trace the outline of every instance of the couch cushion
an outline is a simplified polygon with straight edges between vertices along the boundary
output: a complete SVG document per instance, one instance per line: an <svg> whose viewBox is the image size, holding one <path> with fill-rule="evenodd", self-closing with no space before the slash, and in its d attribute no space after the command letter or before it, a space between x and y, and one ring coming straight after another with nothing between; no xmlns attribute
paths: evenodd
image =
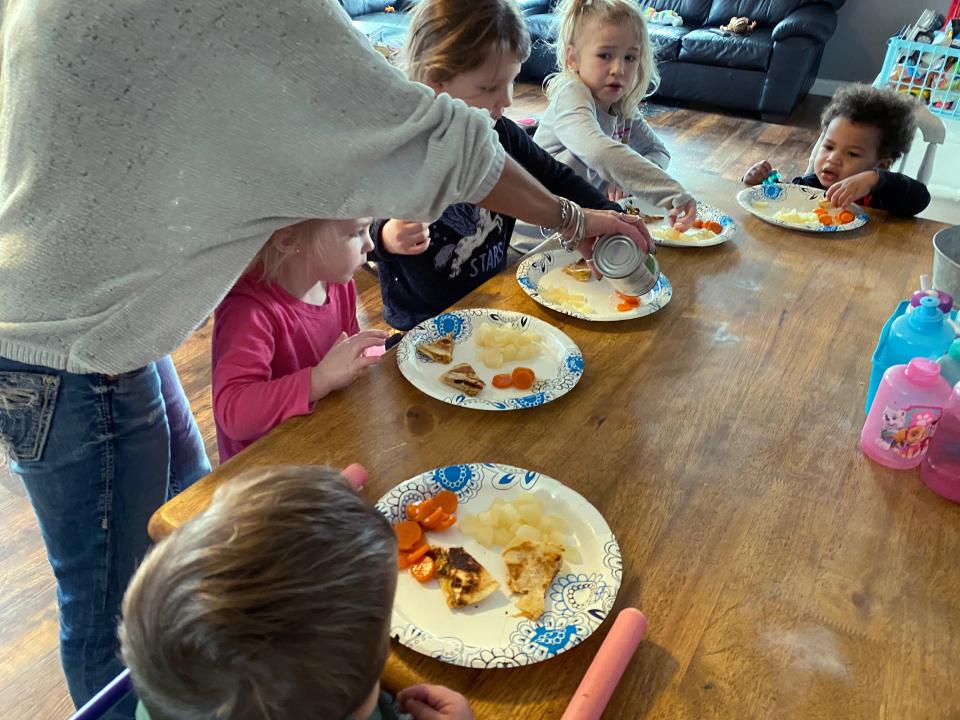
<svg viewBox="0 0 960 720"><path fill-rule="evenodd" d="M677 61L680 51L682 38L691 31L690 27L667 26L650 23L648 27L655 56L656 62Z"/></svg>
<svg viewBox="0 0 960 720"><path fill-rule="evenodd" d="M715 28L702 28L688 33L682 37L679 61L710 65L715 65L754 70L766 70L772 50L771 29L758 29L748 36L743 36L721 31Z"/></svg>
<svg viewBox="0 0 960 720"><path fill-rule="evenodd" d="M712 0L640 0L640 6L648 6L658 10L673 10L682 17L685 25L695 27L703 24L709 14Z"/></svg>
<svg viewBox="0 0 960 720"><path fill-rule="evenodd" d="M748 17L751 21L756 20L759 27L769 27L775 25L797 8L805 4L809 4L809 0L713 0L709 15L705 24L718 27L727 24L732 17Z"/></svg>
<svg viewBox="0 0 960 720"><path fill-rule="evenodd" d="M541 40L547 42L553 42L556 40L557 24L557 17L552 13L544 13L540 14L529 15L525 18L528 30L533 41Z"/></svg>

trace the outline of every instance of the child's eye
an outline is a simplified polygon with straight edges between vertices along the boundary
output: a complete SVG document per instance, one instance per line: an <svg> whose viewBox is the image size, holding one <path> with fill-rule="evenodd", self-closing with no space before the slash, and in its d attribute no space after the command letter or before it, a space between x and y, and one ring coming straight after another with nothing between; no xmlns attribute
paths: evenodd
<svg viewBox="0 0 960 720"><path fill-rule="evenodd" d="M847 153L852 157L856 158L860 157L860 153L853 152L849 152L851 153Z"/></svg>
<svg viewBox="0 0 960 720"><path fill-rule="evenodd" d="M629 54L625 58L627 62L636 62L639 58L635 55Z"/></svg>
<svg viewBox="0 0 960 720"><path fill-rule="evenodd" d="M609 53L603 52L605 53L598 53L597 57L604 60L609 60L611 57L610 53Z"/></svg>

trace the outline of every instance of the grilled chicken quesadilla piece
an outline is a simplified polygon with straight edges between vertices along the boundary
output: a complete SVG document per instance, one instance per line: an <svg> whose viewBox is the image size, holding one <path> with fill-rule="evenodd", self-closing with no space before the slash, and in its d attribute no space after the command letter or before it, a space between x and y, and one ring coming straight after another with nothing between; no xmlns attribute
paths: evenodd
<svg viewBox="0 0 960 720"><path fill-rule="evenodd" d="M417 345L417 351L435 362L444 364L448 364L452 362L455 343L453 332L433 342L423 342Z"/></svg>
<svg viewBox="0 0 960 720"><path fill-rule="evenodd" d="M477 395L485 388L485 383L480 379L472 366L466 363L462 363L455 366L443 374L440 378L441 381L459 390L472 397Z"/></svg>
<svg viewBox="0 0 960 720"><path fill-rule="evenodd" d="M536 621L544 612L545 594L562 564L564 548L554 543L525 540L504 549L502 554L508 573L508 586L512 592L521 595L515 604L521 615Z"/></svg>
<svg viewBox="0 0 960 720"><path fill-rule="evenodd" d="M431 553L436 564L436 575L449 607L454 608L477 604L497 590L499 584L481 564L460 546L447 548L431 547Z"/></svg>

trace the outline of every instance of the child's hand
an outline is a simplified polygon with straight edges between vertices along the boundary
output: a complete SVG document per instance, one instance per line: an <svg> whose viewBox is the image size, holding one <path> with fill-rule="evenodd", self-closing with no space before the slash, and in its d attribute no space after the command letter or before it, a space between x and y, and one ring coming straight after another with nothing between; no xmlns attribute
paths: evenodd
<svg viewBox="0 0 960 720"><path fill-rule="evenodd" d="M462 695L448 688L442 686L421 684L409 687L397 693L397 700L401 711L411 714L415 720L473 720L474 717L467 701Z"/></svg>
<svg viewBox="0 0 960 720"><path fill-rule="evenodd" d="M616 202L631 195L617 186L613 184L608 184L607 189L607 193L608 199L612 202Z"/></svg>
<svg viewBox="0 0 960 720"><path fill-rule="evenodd" d="M869 194L879 181L879 174L873 170L858 173L833 184L826 190L826 198L832 202L836 208L846 208L855 201Z"/></svg>
<svg viewBox="0 0 960 720"><path fill-rule="evenodd" d="M752 165L742 179L744 185L753 186L761 184L773 171L772 164L766 160Z"/></svg>
<svg viewBox="0 0 960 720"><path fill-rule="evenodd" d="M430 245L429 226L423 223L401 220L391 219L384 224L381 232L384 248L390 253L400 255L415 255L423 253Z"/></svg>
<svg viewBox="0 0 960 720"><path fill-rule="evenodd" d="M676 207L670 210L668 214L667 221L669 226L674 227L679 231L683 232L691 228L697 217L697 203L695 199L691 198L688 202L681 206Z"/></svg>
<svg viewBox="0 0 960 720"><path fill-rule="evenodd" d="M349 337L344 332L320 362L311 371L311 384L310 401L312 402L352 383L366 367L379 361L379 356L364 356L364 352L369 348L383 344L388 336L386 332L378 330L366 330Z"/></svg>

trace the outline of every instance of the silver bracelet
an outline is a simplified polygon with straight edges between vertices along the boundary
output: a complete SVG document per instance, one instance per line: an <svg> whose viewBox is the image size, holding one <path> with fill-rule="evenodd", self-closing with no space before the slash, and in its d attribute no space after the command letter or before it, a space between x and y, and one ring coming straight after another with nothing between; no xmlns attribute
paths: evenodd
<svg viewBox="0 0 960 720"><path fill-rule="evenodd" d="M575 251L583 241L585 233L585 218L583 210L579 205L565 198L558 196L561 213L561 223L558 229L559 242L563 249L569 251Z"/></svg>

